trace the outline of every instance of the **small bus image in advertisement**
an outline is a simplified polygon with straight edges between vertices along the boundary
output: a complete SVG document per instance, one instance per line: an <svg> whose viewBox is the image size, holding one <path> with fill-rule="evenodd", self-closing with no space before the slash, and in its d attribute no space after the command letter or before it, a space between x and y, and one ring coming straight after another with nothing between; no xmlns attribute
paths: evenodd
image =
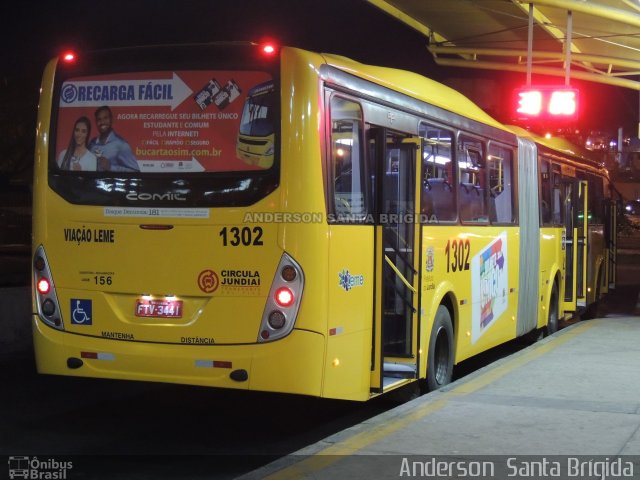
<svg viewBox="0 0 640 480"><path fill-rule="evenodd" d="M239 129L236 148L236 156L247 164L264 168L269 168L273 165L274 151L274 135L276 95L274 82L271 80L254 86L248 92L244 104Z"/></svg>

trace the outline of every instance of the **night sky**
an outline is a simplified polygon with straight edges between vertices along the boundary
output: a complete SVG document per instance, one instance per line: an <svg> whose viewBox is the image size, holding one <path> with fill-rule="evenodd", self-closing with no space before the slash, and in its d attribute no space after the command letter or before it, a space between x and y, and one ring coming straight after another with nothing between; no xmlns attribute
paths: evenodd
<svg viewBox="0 0 640 480"><path fill-rule="evenodd" d="M169 43L206 42L220 40L260 40L266 37L275 38L280 44L345 55L363 62L411 70L456 87L501 121L507 121L512 89L525 83L525 74L437 68L425 47L426 38L362 0L253 0L206 1L202 0L112 0L103 3L75 0L47 1L24 0L3 3L0 13L0 34L3 38L1 55L0 86L0 119L4 125L8 122L21 123L28 132L21 137L28 138L32 148L39 82L44 66L49 59L67 48L78 50ZM638 113L638 93L618 88L574 82L583 92L583 128L616 131L618 126L624 126L628 132L636 132ZM11 146L2 140L3 157Z"/></svg>
<svg viewBox="0 0 640 480"><path fill-rule="evenodd" d="M4 36L3 60L3 76L21 71L41 71L46 61L66 48L94 49L151 44L204 42L220 40L259 40L265 37L275 38L280 44L296 46L312 50L346 54L360 60L414 69L422 68L421 74L429 74L432 61L425 48L425 38L362 0L323 0L319 2L308 0L234 0L230 1L204 0L113 0L101 3L71 0L62 0L58 2L23 0L3 4L0 34Z"/></svg>

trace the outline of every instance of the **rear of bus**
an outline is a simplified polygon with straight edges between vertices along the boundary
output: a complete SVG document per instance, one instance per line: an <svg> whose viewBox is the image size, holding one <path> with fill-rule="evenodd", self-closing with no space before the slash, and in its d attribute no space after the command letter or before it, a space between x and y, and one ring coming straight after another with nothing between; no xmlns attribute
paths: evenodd
<svg viewBox="0 0 640 480"><path fill-rule="evenodd" d="M306 152L297 144L287 146L297 157L281 152L279 140L289 126L281 123L281 110L281 78L279 54L266 55L253 43L122 50L82 54L72 61L52 60L44 72L39 109L34 183L33 276L33 330L37 368L40 373L179 383L321 395L324 337L311 312L318 306L302 298L309 295L306 278L316 268L310 263L322 245L312 243L321 236L322 224L287 227L276 220L289 206L284 200L284 162L305 159L315 164L307 178L321 179L317 137L308 143L316 150ZM298 181L285 192L292 198L316 195L316 211L323 209L321 181L312 189ZM269 141L252 162L238 153L238 142L252 140L241 132L254 132L253 141ZM317 135L317 124L308 130ZM242 115L249 108L255 115Z"/></svg>

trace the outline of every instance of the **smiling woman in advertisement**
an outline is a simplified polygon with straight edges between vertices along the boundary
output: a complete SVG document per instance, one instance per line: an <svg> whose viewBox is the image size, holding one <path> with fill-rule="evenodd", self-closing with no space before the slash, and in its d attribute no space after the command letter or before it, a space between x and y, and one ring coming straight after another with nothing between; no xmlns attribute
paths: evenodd
<svg viewBox="0 0 640 480"><path fill-rule="evenodd" d="M88 148L88 144L91 131L91 125L90 121L85 115L76 120L67 149L63 150L58 157L58 167L64 170L85 171L96 171L97 163L97 158Z"/></svg>

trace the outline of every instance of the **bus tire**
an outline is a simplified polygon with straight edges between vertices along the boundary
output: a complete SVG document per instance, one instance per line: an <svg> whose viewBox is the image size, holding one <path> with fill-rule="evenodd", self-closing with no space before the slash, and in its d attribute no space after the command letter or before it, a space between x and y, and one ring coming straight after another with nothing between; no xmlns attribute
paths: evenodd
<svg viewBox="0 0 640 480"><path fill-rule="evenodd" d="M548 319L546 328L546 332L547 336L552 334L558 331L559 320L558 307L558 296L557 285L554 285L551 295L548 310Z"/></svg>
<svg viewBox="0 0 640 480"><path fill-rule="evenodd" d="M453 328L450 314L448 309L444 306L440 305L436 313L430 336L429 347L427 362L427 387L429 391L434 391L450 383L452 378L454 358L454 349Z"/></svg>

